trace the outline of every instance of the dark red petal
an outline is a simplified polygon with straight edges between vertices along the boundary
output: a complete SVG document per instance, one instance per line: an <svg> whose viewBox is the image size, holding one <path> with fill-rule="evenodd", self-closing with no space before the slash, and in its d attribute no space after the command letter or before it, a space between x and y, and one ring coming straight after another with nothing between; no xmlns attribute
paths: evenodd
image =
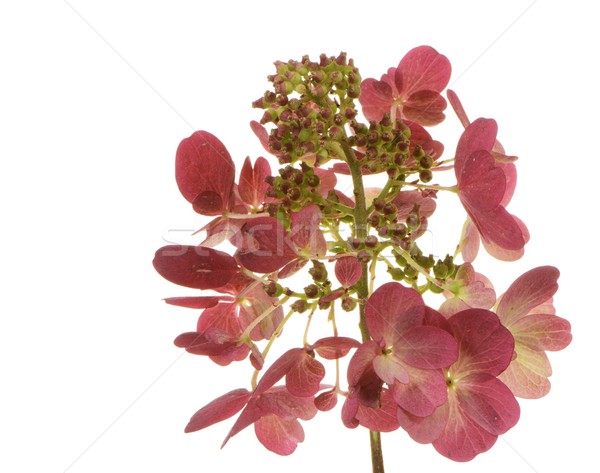
<svg viewBox="0 0 600 473"><path fill-rule="evenodd" d="M191 418L185 429L186 433L197 431L205 428L216 423L231 417L241 410L248 401L251 395L249 391L245 389L236 389L214 400L195 413Z"/></svg>
<svg viewBox="0 0 600 473"><path fill-rule="evenodd" d="M251 271L262 273L270 273L278 270L294 259L297 255L289 236L282 224L276 219L269 217L260 217L248 221L242 228L243 241L240 248L236 254L236 257L240 264Z"/></svg>
<svg viewBox="0 0 600 473"><path fill-rule="evenodd" d="M288 263L278 272L277 277L280 279L284 279L289 277L295 274L301 269L308 263L308 259L294 259Z"/></svg>
<svg viewBox="0 0 600 473"><path fill-rule="evenodd" d="M421 325L424 312L424 303L420 294L412 288L408 288L396 282L391 282L383 285L372 293L366 304L365 315L368 329L372 338L377 341L384 340L389 346L399 339L402 333L416 326Z"/></svg>
<svg viewBox="0 0 600 473"><path fill-rule="evenodd" d="M393 102L392 89L387 83L370 78L362 80L361 87L361 94L359 100L363 113L368 120L373 120L380 121L384 113L389 113Z"/></svg>
<svg viewBox="0 0 600 473"><path fill-rule="evenodd" d="M520 416L520 407L513 394L507 386L495 377L482 373L476 373L462 378L457 382L456 393L461 409L468 417L493 435L500 435L506 432L516 424Z"/></svg>
<svg viewBox="0 0 600 473"><path fill-rule="evenodd" d="M231 298L218 296L200 296L196 297L176 297L168 298L164 299L165 302L172 305L188 308L197 309L201 309L210 308L215 306L221 301L228 301L232 300Z"/></svg>
<svg viewBox="0 0 600 473"><path fill-rule="evenodd" d="M154 267L159 274L171 282L183 286L198 289L213 289L226 285L239 270L234 258L226 253L206 247L178 245L169 245L159 249L156 253L153 262Z"/></svg>
<svg viewBox="0 0 600 473"><path fill-rule="evenodd" d="M343 357L352 349L360 347L360 342L354 339L346 337L326 337L319 340L312 345L312 348L323 358L331 360Z"/></svg>
<svg viewBox="0 0 600 473"><path fill-rule="evenodd" d="M500 204L504 195L506 187L506 180L504 172L496 166L495 161L489 152L484 150L479 150L472 153L464 162L461 174L457 176L459 191L459 195L462 201L467 204L472 212L487 212L495 210Z"/></svg>
<svg viewBox="0 0 600 473"><path fill-rule="evenodd" d="M391 432L399 429L399 423L397 417L397 405L388 391L384 389L381 393L380 406L376 408L366 406L360 403L356 417L360 424L370 430L381 432Z"/></svg>
<svg viewBox="0 0 600 473"><path fill-rule="evenodd" d="M199 211L207 211L206 215L217 215L219 210L227 210L232 202L232 197L235 174L235 166L225 146L213 135L205 131L197 131L181 142L177 150L176 161L176 178L178 186L183 196L190 202L197 204Z"/></svg>
<svg viewBox="0 0 600 473"><path fill-rule="evenodd" d="M346 256L341 258L336 259L335 267L334 269L336 277L342 286L347 288L352 286L358 282L362 274L362 265L360 264L355 256Z"/></svg>
<svg viewBox="0 0 600 473"><path fill-rule="evenodd" d="M476 151L483 150L491 152L495 142L497 133L497 123L492 119L478 118L465 129L460 138L456 150L454 167L457 178L461 175L464 164L471 154Z"/></svg>
<svg viewBox="0 0 600 473"><path fill-rule="evenodd" d="M439 93L445 88L449 81L451 73L451 66L448 59L429 46L419 46L409 51L399 63L395 76L395 82L400 96L405 98L420 90L431 90Z"/></svg>
<svg viewBox="0 0 600 473"><path fill-rule="evenodd" d="M458 361L449 369L455 377L465 376L472 372L489 374L496 377L508 366L512 359L514 350L514 339L510 332L501 324L499 319L493 312L483 309L467 309L452 316L448 320L459 348Z"/></svg>
<svg viewBox="0 0 600 473"><path fill-rule="evenodd" d="M557 268L550 266L541 266L528 271L514 281L502 297L497 310L498 315L504 324L510 324L514 321L528 314L531 310L552 298L558 289L558 280L560 273Z"/></svg>
<svg viewBox="0 0 600 473"><path fill-rule="evenodd" d="M318 395L315 399L315 406L321 411L328 411L334 408L337 404L338 398L338 393L334 390L330 390L322 393Z"/></svg>
<svg viewBox="0 0 600 473"><path fill-rule="evenodd" d="M491 244L493 248L498 247L504 250L508 250L512 254L521 255L520 250L522 250L528 239L528 235L524 234L523 227L519 222L517 218L513 216L500 206L489 212L484 212L472 211L463 200L464 206L480 234L485 246L489 250L487 243ZM490 252L492 255L496 253Z"/></svg>
<svg viewBox="0 0 600 473"><path fill-rule="evenodd" d="M265 181L266 177L271 175L271 169L266 159L262 157L257 158L252 168L249 156L247 157L241 170L238 189L241 199L247 204L254 208L260 207L265 199L268 185Z"/></svg>

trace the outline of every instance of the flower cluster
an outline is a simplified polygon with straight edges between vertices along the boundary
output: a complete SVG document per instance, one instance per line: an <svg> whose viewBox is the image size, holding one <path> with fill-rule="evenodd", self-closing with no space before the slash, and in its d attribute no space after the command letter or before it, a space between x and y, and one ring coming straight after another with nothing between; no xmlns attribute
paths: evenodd
<svg viewBox="0 0 600 473"><path fill-rule="evenodd" d="M362 79L356 65L344 55L276 62L270 89L252 104L263 115L250 126L265 149L282 166L274 173L265 157L245 160L236 183L235 164L222 141L206 131L197 131L178 145L175 165L177 186L196 213L213 218L202 227L206 237L197 246L169 245L157 250L153 263L159 274L174 284L210 293L168 298L167 303L200 311L195 329L174 339L177 346L222 365L248 360L254 372L247 387L232 390L201 408L190 420L185 432L196 431L237 415L225 442L250 425L265 448L282 455L291 454L305 437L301 423L335 407L341 397L341 420L347 428L363 427L379 433L403 428L416 442L431 443L439 453L455 461L467 461L490 448L499 436L516 425L521 412L516 397L538 398L548 393L551 370L546 351L563 349L571 342L570 323L556 315L552 300L557 289L558 269L546 265L524 273L498 298L489 278L475 270L480 241L491 256L507 262L521 258L530 235L522 221L507 211L516 183L516 157L507 155L497 139L498 127L493 119L479 118L471 122L455 92L447 91L449 101L464 128L453 156L443 160L444 146L424 128L442 123L447 101L442 94L452 74L448 59L429 46L421 46L412 50L379 79ZM420 240L436 210L438 197L456 194L467 215L455 252L439 257L424 251ZM267 355L291 318L303 319L307 325L297 344L272 361ZM336 317L348 317L355 312L358 329L355 334L339 334ZM330 334L317 336L311 329L311 320L323 316L331 326ZM452 169L457 184L448 187L433 183L434 179ZM364 177L380 179L381 187L364 187ZM442 303L426 300L427 293L441 294ZM351 194L340 184L345 178L353 181ZM224 242L235 251L215 249ZM339 360L346 357L345 377Z"/></svg>

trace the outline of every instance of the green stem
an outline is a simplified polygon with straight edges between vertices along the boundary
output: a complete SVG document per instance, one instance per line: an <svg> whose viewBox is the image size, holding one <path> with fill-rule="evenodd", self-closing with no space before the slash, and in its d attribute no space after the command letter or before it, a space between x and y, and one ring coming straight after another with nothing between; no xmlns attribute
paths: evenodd
<svg viewBox="0 0 600 473"><path fill-rule="evenodd" d="M364 187L362 178L361 165L354 152L348 144L344 143L342 145L346 159L350 169L353 183L355 203L354 213L355 235L359 240L364 241L368 234L367 217L368 217L366 203ZM362 263L362 270L361 277L356 285L357 293L359 300L359 311L360 317L359 326L363 342L370 339L365 316L366 301L369 295L369 275L368 262ZM375 431L370 431L370 440L372 464L373 473L384 473L384 467L380 433Z"/></svg>

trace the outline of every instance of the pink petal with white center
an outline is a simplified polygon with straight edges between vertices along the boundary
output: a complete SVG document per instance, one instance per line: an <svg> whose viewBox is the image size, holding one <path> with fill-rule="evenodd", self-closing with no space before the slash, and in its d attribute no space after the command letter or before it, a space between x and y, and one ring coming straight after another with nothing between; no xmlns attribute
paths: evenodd
<svg viewBox="0 0 600 473"><path fill-rule="evenodd" d="M318 206L313 204L291 215L291 238L300 253L305 253L309 256L324 257L327 251L327 244L320 226L322 218L322 214Z"/></svg>
<svg viewBox="0 0 600 473"><path fill-rule="evenodd" d="M549 314L533 314L521 318L512 323L509 328L516 341L534 350L542 350L557 351L566 348L572 340L571 327L570 323L566 320L560 317Z"/></svg>
<svg viewBox="0 0 600 473"><path fill-rule="evenodd" d="M447 367L454 363L457 359L458 349L457 344L453 336L447 332L436 327L428 326L419 326L404 332L393 344L393 354L404 363L414 367L428 370Z"/></svg>
<svg viewBox="0 0 600 473"><path fill-rule="evenodd" d="M196 211L205 215L218 215L229 208L233 201L233 190L235 175L235 166L228 151L220 140L213 135L205 131L196 131L189 137L181 141L176 153L176 178L178 186L182 194L189 202L193 203Z"/></svg>
<svg viewBox="0 0 600 473"><path fill-rule="evenodd" d="M457 175L460 199L469 206L472 211L487 212L494 210L498 207L504 195L506 186L506 179L502 170L496 165L494 160L487 150L479 150L473 152L464 162L462 168L462 172Z"/></svg>
<svg viewBox="0 0 600 473"><path fill-rule="evenodd" d="M397 430L399 426L397 415L397 405L387 390L383 389L381 393L380 404L377 408L369 407L363 405L359 405L356 417L362 426L374 431L381 432L391 432Z"/></svg>
<svg viewBox="0 0 600 473"><path fill-rule="evenodd" d="M408 288L396 282L391 282L383 285L374 291L367 301L365 312L367 327L372 338L379 341L384 340L389 345L395 342L402 333L416 326L421 325L424 312L424 303L420 294L412 288Z"/></svg>
<svg viewBox="0 0 600 473"><path fill-rule="evenodd" d="M358 348L361 344L357 340L346 337L326 337L319 340L310 347L315 350L320 357L330 360L337 359L346 356L349 351L354 348Z"/></svg>
<svg viewBox="0 0 600 473"><path fill-rule="evenodd" d="M160 275L174 284L197 289L212 289L221 287L228 283L239 270L238 266L233 257L221 251L203 247L179 245L169 245L159 249L156 253L153 262L153 266Z"/></svg>
<svg viewBox="0 0 600 473"><path fill-rule="evenodd" d="M240 248L236 254L236 258L245 268L258 273L270 273L280 269L292 260L296 258L297 254L292 244L289 236L282 224L276 219L269 217L259 217L248 221L242 228L242 232L244 240Z"/></svg>
<svg viewBox="0 0 600 473"><path fill-rule="evenodd" d="M494 376L483 373L475 373L462 378L456 382L456 393L462 412L472 420L491 434L500 435L506 432L516 424L520 416L520 407L513 394L508 387Z"/></svg>
<svg viewBox="0 0 600 473"><path fill-rule="evenodd" d="M454 165L457 178L462 174L464 165L467 159L476 151L484 150L490 152L494 145L497 133L497 123L492 119L478 118L465 129L460 138L457 146Z"/></svg>
<svg viewBox="0 0 600 473"><path fill-rule="evenodd" d="M197 431L233 416L243 408L251 397L251 393L245 389L236 389L214 400L195 413L191 418L185 429L186 433Z"/></svg>
<svg viewBox="0 0 600 473"><path fill-rule="evenodd" d="M526 315L537 306L545 302L553 296L558 289L557 281L560 275L559 270L551 266L544 266L535 268L525 273L514 281L503 296L498 306L497 313L500 318L505 325L509 325L521 317Z"/></svg>
<svg viewBox="0 0 600 473"><path fill-rule="evenodd" d="M448 396L446 382L443 374L441 370L423 370L408 366L406 367L410 381L408 384L395 383L390 389L395 400L400 407L412 415L423 417L431 415L437 408L446 402Z"/></svg>
<svg viewBox="0 0 600 473"><path fill-rule="evenodd" d="M313 396L319 391L321 382L325 375L325 369L322 364L307 353L303 351L303 355L299 357L295 364L292 365L286 376L286 386L289 392L294 396L303 397Z"/></svg>
<svg viewBox="0 0 600 473"><path fill-rule="evenodd" d="M358 282L362 274L362 265L360 264L355 256L347 256L336 259L334 271L337 279L343 287L348 288L352 286Z"/></svg>
<svg viewBox="0 0 600 473"><path fill-rule="evenodd" d="M257 158L253 167L248 156L247 157L241 170L238 189L241 199L250 206L255 209L259 208L265 200L266 192L269 187L265 180L267 176L271 176L271 169L266 159L262 157Z"/></svg>
<svg viewBox="0 0 600 473"><path fill-rule="evenodd" d="M448 319L453 334L458 344L459 353L457 362L449 368L454 377L466 376L471 373L484 373L496 376L506 369L512 359L514 347L514 339L510 332L501 324L499 319L493 312L482 309L468 309L454 315Z"/></svg>
<svg viewBox="0 0 600 473"><path fill-rule="evenodd" d="M451 73L451 66L448 59L429 46L419 46L409 51L402 59L399 64L394 77L396 87L401 97L408 97L416 92L424 90L440 92L445 88L449 81Z"/></svg>
<svg viewBox="0 0 600 473"><path fill-rule="evenodd" d="M389 385L393 384L396 382L406 384L409 382L408 372L402 362L396 357L390 353L391 354L380 354L373 359L373 368L380 379Z"/></svg>
<svg viewBox="0 0 600 473"><path fill-rule="evenodd" d="M431 443L437 439L443 432L448 419L449 409L448 403L445 403L434 410L432 414L425 417L414 416L401 408L399 408L397 414L400 425L410 436L414 440L419 443L426 444Z"/></svg>
<svg viewBox="0 0 600 473"><path fill-rule="evenodd" d="M269 450L277 454L284 456L290 455L296 450L298 443L303 442L305 437L303 429L299 422L295 419L284 420L274 415L268 415L255 422L255 433L259 441Z"/></svg>
<svg viewBox="0 0 600 473"><path fill-rule="evenodd" d="M517 343L515 349L517 356L508 367L498 378L509 387L513 394L518 397L528 399L537 399L543 397L549 392L551 387L548 378L552 373L551 365L544 351L540 351L532 350Z"/></svg>
<svg viewBox="0 0 600 473"><path fill-rule="evenodd" d="M471 461L475 456L488 450L494 445L497 440L497 436L490 433L468 417L462 410L455 392L451 391L448 402L448 420L442 433L432 444L438 453L454 461L461 462Z"/></svg>

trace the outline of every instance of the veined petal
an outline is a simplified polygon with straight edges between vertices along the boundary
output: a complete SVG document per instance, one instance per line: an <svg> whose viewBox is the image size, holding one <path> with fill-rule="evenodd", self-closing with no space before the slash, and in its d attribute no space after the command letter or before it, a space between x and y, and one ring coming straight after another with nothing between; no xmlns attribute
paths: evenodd
<svg viewBox="0 0 600 473"><path fill-rule="evenodd" d="M233 416L243 408L251 397L251 393L245 389L236 389L214 400L195 413L190 420L185 429L186 433L197 431Z"/></svg>
<svg viewBox="0 0 600 473"><path fill-rule="evenodd" d="M431 415L437 408L445 403L447 399L447 388L444 376L441 370L423 370L407 366L406 368L410 381L406 384L394 383L390 389L393 396L398 405L407 412L415 416L425 417Z"/></svg>
<svg viewBox="0 0 600 473"><path fill-rule="evenodd" d="M362 267L355 256L347 256L336 259L335 267L334 269L336 277L342 286L347 288L352 286L358 282L362 274Z"/></svg>
<svg viewBox="0 0 600 473"><path fill-rule="evenodd" d="M453 336L444 330L430 326L419 326L402 333L401 337L394 343L393 350L394 355L407 364L414 367L428 370L447 367L454 363L457 359L458 349L457 344Z"/></svg>
<svg viewBox="0 0 600 473"><path fill-rule="evenodd" d="M560 317L550 314L534 314L520 318L510 325L510 331L518 342L534 350L542 350L557 351L566 348L570 343L572 339L570 322Z"/></svg>
<svg viewBox="0 0 600 473"><path fill-rule="evenodd" d="M533 350L517 343L515 351L517 355L506 370L498 378L508 386L515 396L527 399L537 399L546 395L550 390L550 383L548 378L552 373L551 365L545 353L546 352Z"/></svg>
<svg viewBox="0 0 600 473"><path fill-rule="evenodd" d="M305 437L303 429L297 419L283 419L274 415L268 415L261 418L255 422L255 433L259 441L269 450L280 455L285 456L292 454L297 447L298 443L303 442Z"/></svg>
<svg viewBox="0 0 600 473"><path fill-rule="evenodd" d="M497 123L492 119L478 118L465 129L459 140L456 151L454 167L457 178L462 174L464 164L469 157L476 151L483 150L491 152L495 142L497 133Z"/></svg>

